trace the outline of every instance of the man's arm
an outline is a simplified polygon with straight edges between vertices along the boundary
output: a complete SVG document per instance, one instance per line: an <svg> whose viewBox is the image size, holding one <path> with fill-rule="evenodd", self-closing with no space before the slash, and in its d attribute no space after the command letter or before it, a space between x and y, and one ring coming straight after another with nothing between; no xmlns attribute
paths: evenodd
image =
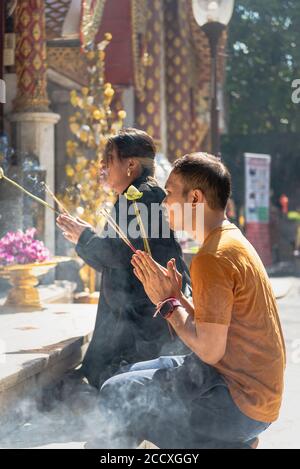
<svg viewBox="0 0 300 469"><path fill-rule="evenodd" d="M193 305L183 296L180 290L180 277L177 273L174 259L169 262L166 270L154 261L151 257L144 253L138 252L132 259L135 274L143 284L145 290L152 302L156 304L168 298L175 297L181 302L182 307L177 307L169 318L167 319L177 334L186 345L199 356L201 360L208 364L213 365L219 362L225 354L228 334L229 323L216 323L200 319L199 310L199 304L196 313ZM219 305L223 308L222 299L222 290L221 286L218 290L220 294L219 301ZM228 315L228 311L223 311L223 318ZM203 312L203 318L206 313L211 311Z"/></svg>
<svg viewBox="0 0 300 469"><path fill-rule="evenodd" d="M188 314L194 318L194 307L193 303L192 298L189 299L185 297L186 296L182 293L179 299L181 304Z"/></svg>
<svg viewBox="0 0 300 469"><path fill-rule="evenodd" d="M218 324L200 323L195 323L192 316L182 307L177 307L169 318L168 321L182 341L204 362L210 365L216 365L223 357L226 350L228 331L228 326Z"/></svg>

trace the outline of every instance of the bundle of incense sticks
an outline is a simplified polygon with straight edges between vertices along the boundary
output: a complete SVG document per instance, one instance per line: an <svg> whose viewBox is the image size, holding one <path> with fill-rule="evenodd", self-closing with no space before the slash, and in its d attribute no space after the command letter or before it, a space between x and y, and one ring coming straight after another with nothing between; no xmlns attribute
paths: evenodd
<svg viewBox="0 0 300 469"><path fill-rule="evenodd" d="M58 212L51 206L46 202L38 197L34 195L25 189L20 185L13 180L5 176L3 169L0 166L0 179L3 179L11 184L15 187L23 192L37 202L48 208L58 215L60 215L60 213Z"/></svg>
<svg viewBox="0 0 300 469"><path fill-rule="evenodd" d="M140 227L142 237L145 251L146 252L151 256L151 251L149 243L145 229L141 216L140 212L137 205L136 201L133 201L134 209L137 220Z"/></svg>
<svg viewBox="0 0 300 469"><path fill-rule="evenodd" d="M102 209L101 211L100 209L100 214L104 217L107 222L116 232L129 248L135 253L136 253L136 250L123 231L111 216L107 210L108 209Z"/></svg>
<svg viewBox="0 0 300 469"><path fill-rule="evenodd" d="M51 196L58 206L61 211L69 216L71 216L70 214L64 206L57 198L55 195L47 185L43 181L43 186L44 186L47 193Z"/></svg>

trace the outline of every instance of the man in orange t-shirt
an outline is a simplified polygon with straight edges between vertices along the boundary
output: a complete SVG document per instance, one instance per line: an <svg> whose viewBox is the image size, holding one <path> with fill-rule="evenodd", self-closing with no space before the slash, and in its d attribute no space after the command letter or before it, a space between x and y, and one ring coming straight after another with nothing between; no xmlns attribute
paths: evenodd
<svg viewBox="0 0 300 469"><path fill-rule="evenodd" d="M177 357L161 357L157 360L136 364L127 368L104 384L100 393L100 402L117 415L120 423L127 424L120 441L129 436L149 439L161 447L176 448L207 447L253 447L259 434L278 418L282 399L285 362L285 347L275 298L265 269L257 253L238 228L226 219L226 206L231 193L231 178L227 169L219 159L207 154L192 154L177 160L166 185L167 196L164 203L169 213L170 224L173 229L188 231L202 246L192 262L191 273L193 293L193 304L181 294L181 279L176 269L175 260L170 260L166 268L157 264L147 253L137 252L132 261L135 273L142 283L148 296L157 307L157 316L167 321L179 337L191 350L190 355ZM186 216L186 209L190 209L190 217Z"/></svg>

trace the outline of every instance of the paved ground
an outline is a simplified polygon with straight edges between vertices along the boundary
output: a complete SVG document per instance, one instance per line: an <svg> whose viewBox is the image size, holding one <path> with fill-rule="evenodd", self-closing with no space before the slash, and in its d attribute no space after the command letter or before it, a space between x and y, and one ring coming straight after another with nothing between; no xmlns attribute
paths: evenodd
<svg viewBox="0 0 300 469"><path fill-rule="evenodd" d="M39 412L31 401L22 402L23 411L31 415L17 430L0 440L0 448L84 448L86 442L100 436L102 430L98 425L95 396L84 390L81 394L69 399L67 404L56 401L53 409L48 412ZM300 449L300 407L298 403L300 392L300 279L288 278L277 279L272 283L277 296L285 296L278 301L287 347L287 357L286 388L281 416L278 422L271 427L261 438L260 449L270 448L274 449L295 448Z"/></svg>
<svg viewBox="0 0 300 469"><path fill-rule="evenodd" d="M287 365L285 387L285 392L280 419L272 426L268 430L261 438L261 448L284 449L300 449L300 407L299 403L300 393L300 279L295 279L293 283L293 287L287 297L278 301L287 349Z"/></svg>

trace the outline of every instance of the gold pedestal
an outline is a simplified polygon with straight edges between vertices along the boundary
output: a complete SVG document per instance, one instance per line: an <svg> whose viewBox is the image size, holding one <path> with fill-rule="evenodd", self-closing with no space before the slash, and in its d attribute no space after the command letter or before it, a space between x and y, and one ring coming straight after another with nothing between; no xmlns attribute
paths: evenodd
<svg viewBox="0 0 300 469"><path fill-rule="evenodd" d="M5 304L5 306L19 306L30 307L38 309L42 309L39 292L35 287L39 284L38 280L36 276L32 274L30 269L26 270L23 270L11 272L9 279L9 281L12 287L8 294Z"/></svg>
<svg viewBox="0 0 300 469"><path fill-rule="evenodd" d="M8 280L12 287L9 291L4 307L21 307L25 309L36 310L43 309L40 298L39 292L36 287L39 284L38 277L49 272L50 269L56 267L61 262L69 261L70 259L66 257L56 257L52 260L38 263L19 265L4 266L0 268L0 276Z"/></svg>

